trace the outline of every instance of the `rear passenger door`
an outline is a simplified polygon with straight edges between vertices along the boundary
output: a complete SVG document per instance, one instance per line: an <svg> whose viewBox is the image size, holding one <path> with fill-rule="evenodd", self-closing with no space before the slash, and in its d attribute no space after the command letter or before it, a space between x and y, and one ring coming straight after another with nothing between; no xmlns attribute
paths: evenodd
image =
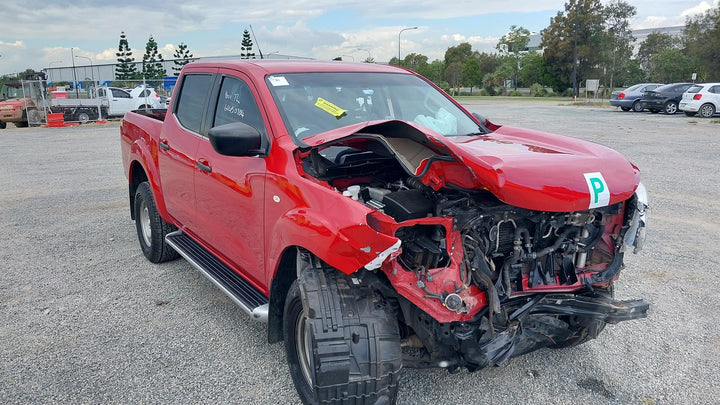
<svg viewBox="0 0 720 405"><path fill-rule="evenodd" d="M158 148L158 163L164 200L169 213L183 227L196 228L196 220L194 176L198 168L196 155L199 142L204 136L200 134L205 131L203 121L207 113L209 99L215 77L214 73L202 72L193 73L191 69L182 78L175 96L178 100L173 103L173 112L167 115L160 136Z"/></svg>
<svg viewBox="0 0 720 405"><path fill-rule="evenodd" d="M260 290L265 291L264 280L264 203L266 162L264 156L242 157L223 156L215 152L207 137L203 136L198 145L197 156L198 169L195 175L195 191L198 226L194 232L216 251L214 253L242 272L244 277L255 284ZM263 145L268 151L269 140L265 114L259 107L256 96L257 92L249 79L239 72L221 70L216 83L216 90L210 104L209 128L236 122L242 122L256 128L263 136Z"/></svg>

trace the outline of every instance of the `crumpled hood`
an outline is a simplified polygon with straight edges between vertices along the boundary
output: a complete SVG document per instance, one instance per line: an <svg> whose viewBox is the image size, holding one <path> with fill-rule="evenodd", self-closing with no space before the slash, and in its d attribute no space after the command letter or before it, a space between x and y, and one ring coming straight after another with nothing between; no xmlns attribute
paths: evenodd
<svg viewBox="0 0 720 405"><path fill-rule="evenodd" d="M501 126L489 134L454 137L445 137L416 123L400 121L375 121L351 125L307 138L303 141L310 146L316 146L360 133L373 133L374 128L390 123L400 127L416 140L421 135L465 165L477 188L489 191L502 201L513 206L541 211L564 212L580 211L609 205L628 199L639 185L640 175L639 170L616 151L598 144L573 138L509 126ZM382 134L389 137L394 134Z"/></svg>

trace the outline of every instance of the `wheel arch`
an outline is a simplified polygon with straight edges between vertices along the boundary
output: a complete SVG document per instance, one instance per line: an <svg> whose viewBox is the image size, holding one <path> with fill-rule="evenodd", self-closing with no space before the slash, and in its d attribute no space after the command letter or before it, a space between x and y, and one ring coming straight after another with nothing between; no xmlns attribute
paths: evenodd
<svg viewBox="0 0 720 405"><path fill-rule="evenodd" d="M129 199L130 205L131 219L135 220L135 214L133 209L135 202L135 197L137 190L138 186L143 182L148 181L148 177L142 165L136 160L131 163L129 172L128 176L129 180Z"/></svg>
<svg viewBox="0 0 720 405"><path fill-rule="evenodd" d="M268 340L269 343L275 343L283 340L283 315L286 297L291 286L297 277L297 261L298 253L301 248L297 246L288 246L282 253L270 285L268 322L267 326Z"/></svg>

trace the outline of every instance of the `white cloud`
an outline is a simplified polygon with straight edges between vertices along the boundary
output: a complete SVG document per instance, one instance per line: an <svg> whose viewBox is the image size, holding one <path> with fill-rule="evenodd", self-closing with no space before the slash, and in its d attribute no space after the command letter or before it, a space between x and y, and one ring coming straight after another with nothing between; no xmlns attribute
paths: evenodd
<svg viewBox="0 0 720 405"><path fill-rule="evenodd" d="M713 5L703 0L701 3L694 7L689 8L685 10L681 13L681 16L686 17L695 16L693 15L701 14L714 7ZM716 7L718 4L718 0L714 1Z"/></svg>

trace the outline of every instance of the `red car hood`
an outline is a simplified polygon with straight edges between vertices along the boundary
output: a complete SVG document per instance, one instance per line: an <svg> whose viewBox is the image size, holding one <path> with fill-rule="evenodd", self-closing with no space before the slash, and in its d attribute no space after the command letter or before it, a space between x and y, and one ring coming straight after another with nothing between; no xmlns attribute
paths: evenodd
<svg viewBox="0 0 720 405"><path fill-rule="evenodd" d="M453 156L468 168L477 188L488 190L505 203L518 207L542 211L565 212L580 211L624 201L632 195L639 184L640 176L639 170L616 151L597 144L573 138L509 126L500 126L490 134L453 137L444 137L418 124L407 122L390 121L397 125L401 123L416 136L420 133L440 149ZM384 122L375 121L348 126L306 138L304 142L310 146L317 146L361 132L373 133L372 127Z"/></svg>

